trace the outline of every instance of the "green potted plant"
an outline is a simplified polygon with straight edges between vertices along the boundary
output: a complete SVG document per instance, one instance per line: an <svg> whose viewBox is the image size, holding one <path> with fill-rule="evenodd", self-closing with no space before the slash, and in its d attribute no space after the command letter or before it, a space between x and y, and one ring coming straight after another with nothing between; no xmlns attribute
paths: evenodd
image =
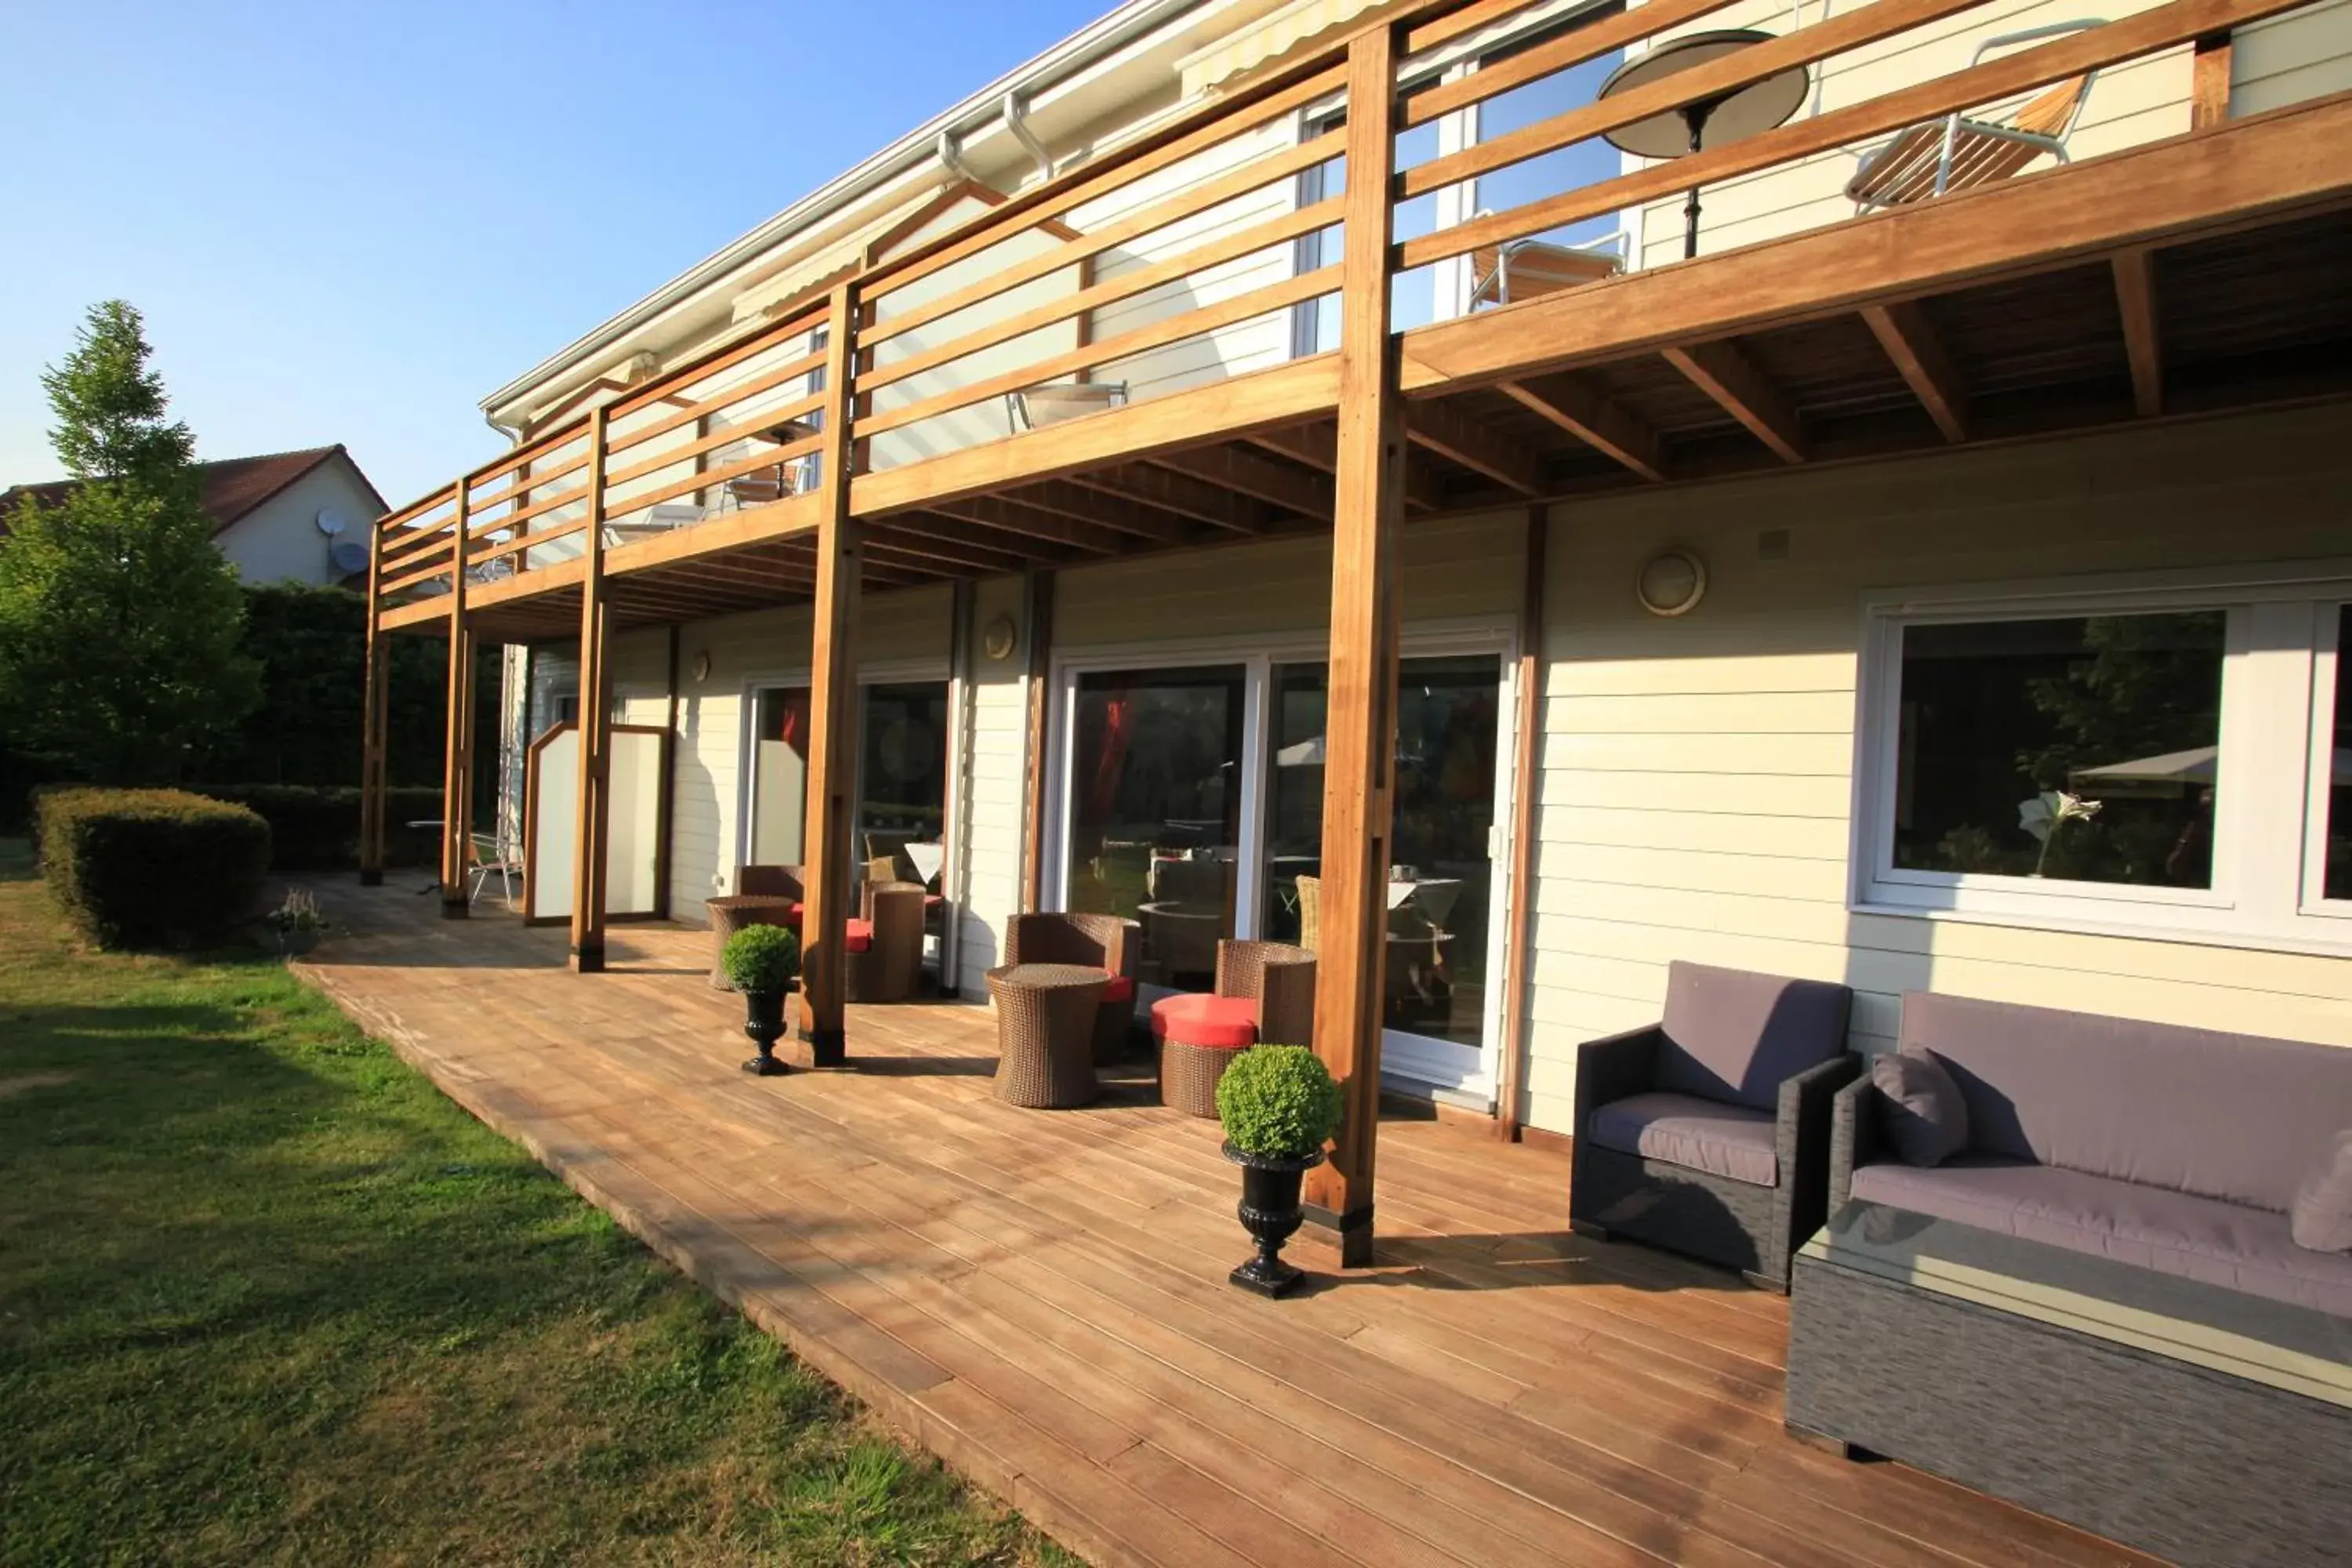
<svg viewBox="0 0 2352 1568"><path fill-rule="evenodd" d="M1300 1191L1304 1173L1323 1161L1325 1144L1339 1128L1344 1111L1340 1089L1322 1062L1306 1047L1267 1044L1244 1050L1219 1079L1215 1100L1225 1138L1223 1157L1243 1168L1243 1192L1237 1215L1257 1243L1257 1254L1231 1273L1233 1284L1269 1297L1280 1297L1295 1288L1305 1276L1280 1258L1281 1247L1301 1225Z"/></svg>
<svg viewBox="0 0 2352 1568"><path fill-rule="evenodd" d="M774 1076L789 1069L772 1055L773 1041L782 1034L784 999L797 975L799 946L795 933L780 927L755 923L739 930L729 938L721 951L721 966L730 983L744 995L747 1011L745 1033L755 1042L759 1055L742 1064L744 1070L761 1076Z"/></svg>
<svg viewBox="0 0 2352 1568"><path fill-rule="evenodd" d="M274 934L281 955L296 958L312 951L328 925L313 894L307 888L289 888L280 906L263 917L264 925Z"/></svg>

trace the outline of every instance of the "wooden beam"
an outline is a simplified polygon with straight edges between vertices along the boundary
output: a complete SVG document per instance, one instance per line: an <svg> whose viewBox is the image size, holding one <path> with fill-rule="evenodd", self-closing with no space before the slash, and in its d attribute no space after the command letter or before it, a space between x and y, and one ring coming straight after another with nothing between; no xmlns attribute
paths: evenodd
<svg viewBox="0 0 2352 1568"><path fill-rule="evenodd" d="M1504 961L1503 1029L1496 1099L1495 1133L1505 1142L1516 1140L1520 1127L1520 1101L1529 1030L1529 998L1538 858L1537 807L1540 794L1541 734L1543 730L1544 618L1549 524L1547 507L1538 504L1528 508L1524 534L1523 588L1515 685L1516 712L1511 801L1511 851Z"/></svg>
<svg viewBox="0 0 2352 1568"><path fill-rule="evenodd" d="M861 300L855 284L845 282L831 293L826 385L830 401L824 418L819 521L814 545L815 589L810 676L810 744L807 757L800 1036L819 1065L835 1065L844 1059L847 921L853 910L853 831L859 699L856 645L862 544L860 525L850 510L852 411Z"/></svg>
<svg viewBox="0 0 2352 1568"><path fill-rule="evenodd" d="M1918 302L1906 301L1864 306L1862 313L1864 321L1948 442L1958 445L1967 440L1968 392L1940 340Z"/></svg>
<svg viewBox="0 0 2352 1568"><path fill-rule="evenodd" d="M1782 393L1732 341L1725 341L1674 346L1664 351L1666 360L1768 446L1783 461L1793 464L1804 461L1807 445L1798 416Z"/></svg>
<svg viewBox="0 0 2352 1568"><path fill-rule="evenodd" d="M999 533L1036 540L1099 554L1118 554L1129 547L1126 536L1097 523L1079 521L1003 497L978 497L958 500L944 500L929 509L930 513Z"/></svg>
<svg viewBox="0 0 2352 1568"><path fill-rule="evenodd" d="M1007 492L1007 498L1075 521L1097 524L1127 535L1157 542L1175 542L1191 537L1197 531L1187 518L1122 497L1114 497L1086 484L1076 475L1066 479L1048 479Z"/></svg>
<svg viewBox="0 0 2352 1568"><path fill-rule="evenodd" d="M1319 475L1306 473L1234 446L1225 445L1157 454L1149 459L1153 464L1315 519L1328 521L1333 514L1335 483Z"/></svg>
<svg viewBox="0 0 2352 1568"><path fill-rule="evenodd" d="M1256 432L1245 437L1248 443L1263 450L1302 462L1325 474L1337 474L1337 431L1335 423L1326 421L1286 429ZM1406 501L1409 507L1430 511L1444 510L1452 503L1434 475L1412 466L1409 458L1406 475Z"/></svg>
<svg viewBox="0 0 2352 1568"><path fill-rule="evenodd" d="M1020 879L1021 910L1033 912L1044 908L1044 841L1047 831L1050 681L1055 575L1050 571L1030 572L1024 584L1026 647L1024 807Z"/></svg>
<svg viewBox="0 0 2352 1568"><path fill-rule="evenodd" d="M462 477L457 482L452 533L455 548L450 573L448 648L446 668L444 793L439 881L442 917L460 920L468 914L466 882L473 721L473 636L466 615L467 580L464 543L469 514L469 481Z"/></svg>
<svg viewBox="0 0 2352 1568"><path fill-rule="evenodd" d="M1307 1174L1310 1217L1333 1230L1343 1267L1372 1262L1374 1186L1383 1016L1400 625L1399 549L1407 437L1390 315L1392 208L1388 195L1394 172L1398 25L1391 23L1357 36L1348 54L1347 190L1341 310L1340 376L1320 862L1321 890L1313 1047L1342 1085L1345 1118L1326 1163Z"/></svg>
<svg viewBox="0 0 2352 1568"><path fill-rule="evenodd" d="M1663 480L1665 469L1662 441L1654 428L1581 378L1564 373L1521 382L1502 382L1500 390L1528 409L1648 480Z"/></svg>
<svg viewBox="0 0 2352 1568"><path fill-rule="evenodd" d="M2143 418L2152 418L2162 413L2163 398L2161 344L2151 248L2138 246L2120 251L2112 258L2112 269L2132 388L2135 414Z"/></svg>
<svg viewBox="0 0 2352 1568"><path fill-rule="evenodd" d="M1528 497L1541 494L1547 488L1543 464L1536 455L1472 423L1454 407L1435 401L1412 405L1405 417L1411 441L1476 471Z"/></svg>
<svg viewBox="0 0 2352 1568"><path fill-rule="evenodd" d="M972 528L926 513L901 513L866 525L869 540L958 566L991 572L1022 571L1037 562L1065 559L1074 553L1066 547L1029 544L1016 550L974 538Z"/></svg>
<svg viewBox="0 0 2352 1568"><path fill-rule="evenodd" d="M2198 37L2193 47L2190 100L2192 130L2224 124L2229 118L2233 59L2231 34L2223 32Z"/></svg>
<svg viewBox="0 0 2352 1568"><path fill-rule="evenodd" d="M587 490L579 637L579 755L572 895L570 925L570 963L576 973L600 973L605 964L605 921L609 820L611 686L607 658L611 610L604 565L604 527L606 512L604 470L610 405L599 405L590 412Z"/></svg>
<svg viewBox="0 0 2352 1568"><path fill-rule="evenodd" d="M370 553L365 622L361 792L360 885L381 886L383 877L386 830L389 649L383 620L383 531L378 526L369 529Z"/></svg>
<svg viewBox="0 0 2352 1568"><path fill-rule="evenodd" d="M1263 503L1175 470L1147 464L1136 464L1073 476L1071 483L1106 495L1139 502L1233 532L1246 535L1263 531L1271 520Z"/></svg>

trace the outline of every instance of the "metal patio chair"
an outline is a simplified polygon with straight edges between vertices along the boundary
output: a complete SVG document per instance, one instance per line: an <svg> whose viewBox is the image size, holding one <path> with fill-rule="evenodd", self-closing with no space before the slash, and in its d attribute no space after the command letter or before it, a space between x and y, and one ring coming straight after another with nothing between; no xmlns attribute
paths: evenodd
<svg viewBox="0 0 2352 1568"><path fill-rule="evenodd" d="M2067 141L2079 120L2097 72L2094 70L2060 82L2019 107L2007 120L1972 118L1956 113L1938 121L1914 125L1865 154L1844 191L1858 211L1907 205L2009 179L2045 154L2068 163ZM2081 18L2003 34L1981 41L1970 57L1971 68L1996 49L2105 26L2104 18Z"/></svg>

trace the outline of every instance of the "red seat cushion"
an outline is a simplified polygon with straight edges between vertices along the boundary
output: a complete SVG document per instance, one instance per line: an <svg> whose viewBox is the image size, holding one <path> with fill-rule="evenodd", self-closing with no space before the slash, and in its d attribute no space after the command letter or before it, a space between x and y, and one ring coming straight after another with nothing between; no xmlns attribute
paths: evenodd
<svg viewBox="0 0 2352 1568"><path fill-rule="evenodd" d="M1237 1050L1256 1043L1257 1003L1247 999L1187 994L1162 998L1152 1005L1152 1028L1155 1038L1195 1047Z"/></svg>
<svg viewBox="0 0 2352 1568"><path fill-rule="evenodd" d="M873 940L873 925L868 920L852 917L845 921L845 950L849 952L863 952L870 950Z"/></svg>
<svg viewBox="0 0 2352 1568"><path fill-rule="evenodd" d="M1131 1003L1135 994L1135 985L1132 977L1119 974L1112 974L1103 992L1101 1001L1106 1004Z"/></svg>

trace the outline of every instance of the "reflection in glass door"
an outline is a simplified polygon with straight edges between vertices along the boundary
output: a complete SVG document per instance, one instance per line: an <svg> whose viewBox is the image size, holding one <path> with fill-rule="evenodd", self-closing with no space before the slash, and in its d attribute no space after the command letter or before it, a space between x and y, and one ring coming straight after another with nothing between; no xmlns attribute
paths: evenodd
<svg viewBox="0 0 2352 1568"><path fill-rule="evenodd" d="M1217 941L1234 934L1235 890L1242 827L1246 669L1237 664L1169 668L1093 671L1077 676L1073 695L1067 781L1068 827L1065 908L1074 911L1116 913L1139 921L1143 946L1136 974L1145 984L1202 992L1213 984Z"/></svg>
<svg viewBox="0 0 2352 1568"><path fill-rule="evenodd" d="M946 750L948 686L942 681L871 683L862 689L860 762L856 821L860 855L870 863L888 857L898 879L928 882L940 867L925 851L940 847L944 828L948 760ZM909 844L918 848L914 858L905 854Z"/></svg>
<svg viewBox="0 0 2352 1568"><path fill-rule="evenodd" d="M1495 881L1493 860L1499 712L1499 664L1495 655L1404 658L1401 670L1386 962L1385 1024L1389 1030L1480 1051L1485 1042L1488 987L1488 918ZM1271 679L1264 931L1272 939L1318 946L1326 682L1324 663L1276 665Z"/></svg>
<svg viewBox="0 0 2352 1568"><path fill-rule="evenodd" d="M761 688L754 699L752 777L748 842L752 864L797 866L803 863L811 696L806 686Z"/></svg>

